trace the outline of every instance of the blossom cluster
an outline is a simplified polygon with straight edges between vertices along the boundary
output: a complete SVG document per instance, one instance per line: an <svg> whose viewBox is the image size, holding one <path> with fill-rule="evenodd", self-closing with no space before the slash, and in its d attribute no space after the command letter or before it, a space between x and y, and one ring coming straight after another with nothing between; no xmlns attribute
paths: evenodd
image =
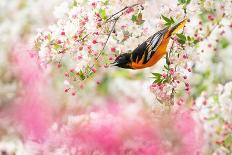
<svg viewBox="0 0 232 155"><path fill-rule="evenodd" d="M98 104L87 106L84 104L77 104L64 108L63 105L58 103L63 102L56 98L57 92L53 90L51 81L48 78L49 74L40 69L33 59L28 59L31 57L26 51L22 45L12 52L14 69L15 74L18 80L21 81L23 90L18 98L11 105L10 109L1 114L0 128L12 129L6 131L0 146L1 151L8 154L34 154L32 155L41 154L127 154L174 154L179 155L200 153L202 150L201 129L192 117L191 112L186 109L180 109L170 114L163 110L159 115L155 115L151 111L150 107L146 107L143 103L137 103L124 99L123 103L118 103L116 99L112 98ZM20 50L24 51L19 55Z"/></svg>
<svg viewBox="0 0 232 155"><path fill-rule="evenodd" d="M43 0L36 1L24 0L14 0L10 1L0 1L0 19L1 23L0 28L0 32L1 36L0 41L0 88L1 86L0 95L0 106L7 104L13 100L17 95L20 91L20 84L14 74L12 70L11 62L13 61L11 58L11 51L16 48L20 48L22 42L26 42L32 38L34 38L34 30L39 27L46 25L46 22L51 19L49 13L53 8L53 6L58 4L61 1L57 0L51 0L48 5L44 3Z"/></svg>
<svg viewBox="0 0 232 155"><path fill-rule="evenodd" d="M199 63L196 61L200 60L208 62L200 57L209 57L209 55L212 55L212 63L216 63L221 61L223 58L220 60L220 55L218 51L226 49L228 47L229 43L230 34L225 34L225 32L229 32L231 28L231 24L230 22L232 13L228 6L231 6L231 2L227 1L214 2L212 1L204 1L200 2L194 1L180 1L179 4L183 9L175 10L174 14L171 9L166 8L163 14L169 15L170 19L164 16L166 18L163 18L168 25L171 22L173 17L179 17L181 16L189 19L190 21L184 29L183 33L177 34L173 39L172 44L168 51L169 55L167 55L166 65L164 65L163 73L154 73L154 83L151 87L151 89L156 95L161 102L166 103L173 103L174 97L177 104L183 104L183 98L188 100L191 95L196 95L196 86L191 92L191 87L192 83L196 84L198 82L192 82L192 73L193 71L195 76L199 71L201 75L205 75L202 71L206 72L210 66L201 66L206 62ZM197 14L193 15L193 10ZM200 80L198 84L201 85ZM185 95L182 94L187 94L187 98ZM207 64L212 65L214 64Z"/></svg>
<svg viewBox="0 0 232 155"><path fill-rule="evenodd" d="M231 33L232 23L231 25L232 13L231 9L232 5L231 1L205 1L199 5L202 10L198 17L200 17L196 23L197 26L194 30L194 34L201 42L196 50L199 55L199 62L194 61L193 74L191 80L191 85L193 89L191 97L195 99L193 108L194 108L197 114L195 115L203 122L206 135L208 140L209 154L231 154L231 130L230 126L231 118L231 99L230 95L231 93L231 75L228 74L232 64L227 60L231 58L230 50L231 46Z"/></svg>
<svg viewBox="0 0 232 155"><path fill-rule="evenodd" d="M197 98L196 101L194 108L195 114L198 119L203 122L204 126L203 127L205 131L205 136L204 136L207 140L208 147L209 149L209 153L222 154L232 154L231 150L232 136L231 134L232 130L231 126L232 120L232 111L231 107L232 101L231 95L232 91L232 86L231 82L230 82L225 85L219 85L212 95L210 95L206 92L202 93L202 95Z"/></svg>
<svg viewBox="0 0 232 155"><path fill-rule="evenodd" d="M63 73L66 78L65 85L66 85L65 92L71 92L70 89L74 89L75 94L75 90L82 87L81 81L85 80L95 73L101 68L108 68L110 63L113 61L118 54L129 50L127 45L132 42L134 37L141 37L147 31L143 28L138 29L143 23L142 11L143 7L141 3L138 3L130 5L122 5L126 2L119 2L113 1L109 3L108 1L92 1L88 2L82 1L73 1L71 4L66 2L62 3L59 7L56 8L54 13L58 19L57 23L50 26L48 31L39 32L37 37L35 40L35 48L38 52L37 54L39 59L40 65L44 67L48 64L51 63L55 64ZM122 9L120 12L117 12L118 7Z"/></svg>
<svg viewBox="0 0 232 155"><path fill-rule="evenodd" d="M176 104L182 104L182 100L177 98L178 94L183 93L189 95L191 90L190 86L189 79L188 79L191 74L192 70L192 63L190 63L196 59L196 55L194 52L194 48L199 44L197 38L192 35L191 31L189 31L190 27L189 25L192 25L193 20L189 18L189 14L182 8L184 4L187 6L190 4L186 1L174 10L165 8L161 15L164 25L172 26L185 19L187 22L185 26L182 31L178 32L172 36L170 43L167 49L166 62L163 67L162 73L153 73L154 81L150 88L152 92L154 92L157 97L157 100L167 105ZM176 21L172 18L177 18L177 23ZM184 90L184 92L181 91Z"/></svg>

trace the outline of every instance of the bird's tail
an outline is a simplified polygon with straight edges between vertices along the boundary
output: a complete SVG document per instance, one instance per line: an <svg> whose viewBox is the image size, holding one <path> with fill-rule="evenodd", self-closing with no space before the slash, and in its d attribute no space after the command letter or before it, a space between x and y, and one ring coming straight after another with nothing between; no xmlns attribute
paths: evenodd
<svg viewBox="0 0 232 155"><path fill-rule="evenodd" d="M174 26L169 30L169 36L170 36L175 33L177 33L180 29L184 28L185 25L188 19L185 19L183 20Z"/></svg>

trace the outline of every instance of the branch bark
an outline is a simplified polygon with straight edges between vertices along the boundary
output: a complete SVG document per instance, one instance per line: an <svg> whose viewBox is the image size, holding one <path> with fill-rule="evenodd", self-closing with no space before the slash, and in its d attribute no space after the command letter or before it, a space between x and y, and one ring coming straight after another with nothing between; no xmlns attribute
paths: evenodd
<svg viewBox="0 0 232 155"><path fill-rule="evenodd" d="M126 10L126 9L135 7L139 5L142 5L138 3L136 4L132 4L134 5L124 7L124 8L110 16L106 21L107 22L111 20L109 19L113 19L112 18L120 13L121 13Z"/></svg>

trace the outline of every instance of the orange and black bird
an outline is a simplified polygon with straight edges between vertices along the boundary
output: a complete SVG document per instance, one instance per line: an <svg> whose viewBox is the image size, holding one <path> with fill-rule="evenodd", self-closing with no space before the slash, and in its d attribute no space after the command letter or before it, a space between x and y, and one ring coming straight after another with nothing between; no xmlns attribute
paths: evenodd
<svg viewBox="0 0 232 155"><path fill-rule="evenodd" d="M162 30L159 31L150 37L149 38L130 53L125 53L118 56L112 65L127 69L142 69L148 67L150 67L157 63L166 53L166 49L172 34L177 32L184 27L188 19L184 19L184 20L172 27L167 27Z"/></svg>

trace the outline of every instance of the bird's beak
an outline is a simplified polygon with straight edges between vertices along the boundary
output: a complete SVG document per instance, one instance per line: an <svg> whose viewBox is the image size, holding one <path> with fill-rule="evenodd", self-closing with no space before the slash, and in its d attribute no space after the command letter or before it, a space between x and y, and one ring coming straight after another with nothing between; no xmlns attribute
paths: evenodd
<svg viewBox="0 0 232 155"><path fill-rule="evenodd" d="M118 61L117 63L116 61L110 64L112 66L117 66L118 65Z"/></svg>

